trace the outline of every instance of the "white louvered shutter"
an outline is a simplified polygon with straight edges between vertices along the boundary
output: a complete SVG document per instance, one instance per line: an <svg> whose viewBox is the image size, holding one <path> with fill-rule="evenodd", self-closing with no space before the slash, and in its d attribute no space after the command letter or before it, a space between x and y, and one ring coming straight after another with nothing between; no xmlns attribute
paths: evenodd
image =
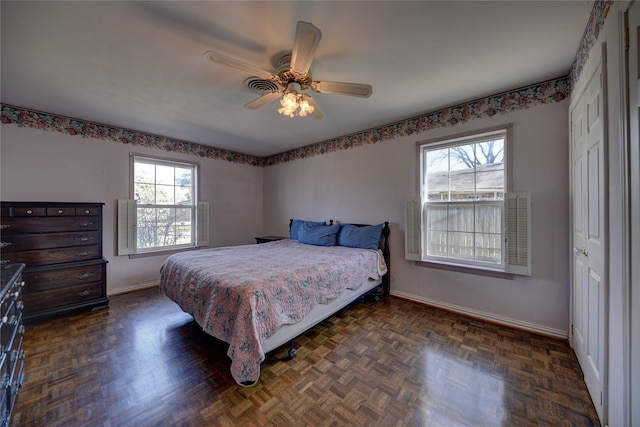
<svg viewBox="0 0 640 427"><path fill-rule="evenodd" d="M118 201L118 255L126 255L135 254L137 249L137 235L136 228L137 224L136 207L136 200L120 199Z"/></svg>
<svg viewBox="0 0 640 427"><path fill-rule="evenodd" d="M196 246L209 246L209 202L198 202L197 207L197 212L196 214L197 218L196 241Z"/></svg>
<svg viewBox="0 0 640 427"><path fill-rule="evenodd" d="M505 263L507 272L519 275L532 276L531 251L531 205L529 193L507 193L505 196L506 226L506 258Z"/></svg>
<svg viewBox="0 0 640 427"><path fill-rule="evenodd" d="M422 202L420 198L414 198L406 201L405 204L405 259L410 260L418 261L422 260L422 231L421 226L422 206Z"/></svg>

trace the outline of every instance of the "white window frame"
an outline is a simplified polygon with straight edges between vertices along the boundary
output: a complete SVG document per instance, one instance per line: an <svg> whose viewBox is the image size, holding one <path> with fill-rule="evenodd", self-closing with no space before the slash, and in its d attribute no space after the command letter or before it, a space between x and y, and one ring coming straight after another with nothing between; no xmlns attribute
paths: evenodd
<svg viewBox="0 0 640 427"><path fill-rule="evenodd" d="M199 200L199 172L200 168L198 163L142 154L130 153L130 171L129 188L130 198L118 200L118 255L145 255L161 253L176 252L182 250L189 250L202 246L208 245L208 234L209 214L208 203ZM136 161L145 161L161 165L189 167L193 169L193 199L191 205L174 205L152 204L143 206L138 204L135 193L135 171ZM138 248L138 238L137 234L138 220L138 209L147 207L152 208L187 208L192 210L191 219L191 237L189 243L143 248Z"/></svg>
<svg viewBox="0 0 640 427"><path fill-rule="evenodd" d="M503 125L457 136L417 142L417 153L419 167L418 186L420 190L420 197L407 201L406 212L405 259L417 261L424 266L470 272L487 272L502 273L531 275L530 248L530 196L525 193L514 194L508 193L513 190L512 175L513 164L512 159L512 125ZM455 146L468 145L488 140L498 136L504 136L504 198L500 200L483 200L428 202L425 184L425 152ZM426 254L427 237L426 239L427 204L446 206L469 204L476 206L499 204L501 213L500 240L500 263L485 262L452 257L440 257ZM471 228L475 236L475 225ZM510 264L517 262L516 267Z"/></svg>

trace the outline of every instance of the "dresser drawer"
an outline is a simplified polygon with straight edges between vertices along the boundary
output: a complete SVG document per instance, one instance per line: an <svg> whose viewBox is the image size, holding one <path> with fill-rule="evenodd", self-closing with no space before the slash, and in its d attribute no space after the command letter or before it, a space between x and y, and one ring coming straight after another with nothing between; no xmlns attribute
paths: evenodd
<svg viewBox="0 0 640 427"><path fill-rule="evenodd" d="M75 214L75 208L71 207L50 207L46 209L46 215L49 216L74 216Z"/></svg>
<svg viewBox="0 0 640 427"><path fill-rule="evenodd" d="M25 373L24 375L25 359L25 354L22 350L18 355L18 359L14 362L14 366L11 384L10 384L9 388L11 395L11 402L14 406L20 389L24 381Z"/></svg>
<svg viewBox="0 0 640 427"><path fill-rule="evenodd" d="M9 384L12 385L16 383L23 368L22 366L25 356L24 350L22 349L23 337L21 334L16 336L12 343L11 347L7 348L8 362L8 377L7 379Z"/></svg>
<svg viewBox="0 0 640 427"><path fill-rule="evenodd" d="M103 291L104 287L102 282L87 284L67 287L50 291L35 293L26 293L23 295L24 307L24 313L27 314L43 310L64 306L82 303L104 297Z"/></svg>
<svg viewBox="0 0 640 427"><path fill-rule="evenodd" d="M46 208L38 206L20 206L16 207L10 208L9 213L10 216L20 217L24 217L33 216L33 217L40 216L46 216Z"/></svg>
<svg viewBox="0 0 640 427"><path fill-rule="evenodd" d="M51 269L40 271L30 271L23 273L24 279L27 284L24 292L28 294L47 291L94 282L101 280L105 271L106 265L102 263L97 265L91 265L60 269Z"/></svg>
<svg viewBox="0 0 640 427"><path fill-rule="evenodd" d="M100 208L96 207L82 207L80 206L75 208L75 215L78 216L96 216L100 214L101 210Z"/></svg>
<svg viewBox="0 0 640 427"><path fill-rule="evenodd" d="M11 300L3 304L3 309L5 309L0 317L0 352L6 352L11 347L17 331L19 324L22 320L21 313L17 311L17 301ZM21 300L19 304L22 304Z"/></svg>
<svg viewBox="0 0 640 427"><path fill-rule="evenodd" d="M28 250L45 249L69 246L75 246L100 243L102 234L98 231L88 231L86 232L46 233L42 234L2 235L0 246L2 252L12 252Z"/></svg>
<svg viewBox="0 0 640 427"><path fill-rule="evenodd" d="M22 324L22 312L20 315L14 319L8 324L9 328L6 330L7 334L7 340L2 345L2 349L9 354L9 363L15 361L20 354L22 347L22 340L24 333L24 327ZM2 332L5 332L4 328Z"/></svg>
<svg viewBox="0 0 640 427"><path fill-rule="evenodd" d="M24 263L29 267L33 267L52 264L88 260L101 258L101 245L88 245L86 246L79 246L63 248L37 250L33 251L12 252L2 253L2 263Z"/></svg>
<svg viewBox="0 0 640 427"><path fill-rule="evenodd" d="M100 216L73 216L71 217L45 217L23 218L12 217L2 218L2 224L1 226L3 235L40 233L54 232L75 231L100 230Z"/></svg>
<svg viewBox="0 0 640 427"><path fill-rule="evenodd" d="M11 307L11 302L19 299L23 289L18 283L22 284L25 283L21 281L16 283L16 285L11 286L8 290L2 297L0 300L0 318L2 318L9 310L10 305Z"/></svg>
<svg viewBox="0 0 640 427"><path fill-rule="evenodd" d="M0 381L0 403L3 409L6 408L11 401L9 395L11 392L10 384L5 383L5 381ZM9 424L9 420L6 418L7 416L6 410L2 410L0 413L0 425L4 426ZM4 376L4 369L2 373Z"/></svg>
<svg viewBox="0 0 640 427"><path fill-rule="evenodd" d="M74 207L62 206L55 206L51 207L46 207L46 215L51 217L56 216L77 216L98 215L100 212L99 208L91 207L86 207L78 206Z"/></svg>
<svg viewBox="0 0 640 427"><path fill-rule="evenodd" d="M22 287L18 285L13 285L0 301L0 352L8 352L11 348L15 346L15 340L21 337L24 332L24 328L22 325L22 318L23 302L21 298Z"/></svg>

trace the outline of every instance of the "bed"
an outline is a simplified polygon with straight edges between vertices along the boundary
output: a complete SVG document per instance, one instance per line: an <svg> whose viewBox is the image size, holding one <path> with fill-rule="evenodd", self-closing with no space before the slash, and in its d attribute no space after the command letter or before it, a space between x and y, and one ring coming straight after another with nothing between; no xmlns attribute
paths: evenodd
<svg viewBox="0 0 640 427"><path fill-rule="evenodd" d="M377 225L343 224L290 220L290 238L266 243L207 249L180 253L169 256L161 266L160 290L193 318L205 332L229 344L228 355L231 360L231 374L238 385L249 386L255 384L260 377L260 366L267 353L287 343L291 343L290 356L295 357L294 339L323 320L355 301L367 296L374 300L389 294L389 222Z"/></svg>

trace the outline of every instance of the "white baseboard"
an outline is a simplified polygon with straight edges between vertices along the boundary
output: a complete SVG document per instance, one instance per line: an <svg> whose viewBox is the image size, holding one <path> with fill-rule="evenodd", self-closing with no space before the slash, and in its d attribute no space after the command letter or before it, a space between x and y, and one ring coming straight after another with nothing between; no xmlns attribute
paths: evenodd
<svg viewBox="0 0 640 427"><path fill-rule="evenodd" d="M449 311L494 323L538 334L564 339L568 339L568 331L548 327L501 316L464 307L444 302L397 291L392 291L390 295L421 303L438 308L444 309Z"/></svg>
<svg viewBox="0 0 640 427"><path fill-rule="evenodd" d="M125 288L116 290L112 292L107 292L109 296L113 296L117 295L131 292L150 288L159 286L158 285L158 281L152 282L132 285Z"/></svg>

